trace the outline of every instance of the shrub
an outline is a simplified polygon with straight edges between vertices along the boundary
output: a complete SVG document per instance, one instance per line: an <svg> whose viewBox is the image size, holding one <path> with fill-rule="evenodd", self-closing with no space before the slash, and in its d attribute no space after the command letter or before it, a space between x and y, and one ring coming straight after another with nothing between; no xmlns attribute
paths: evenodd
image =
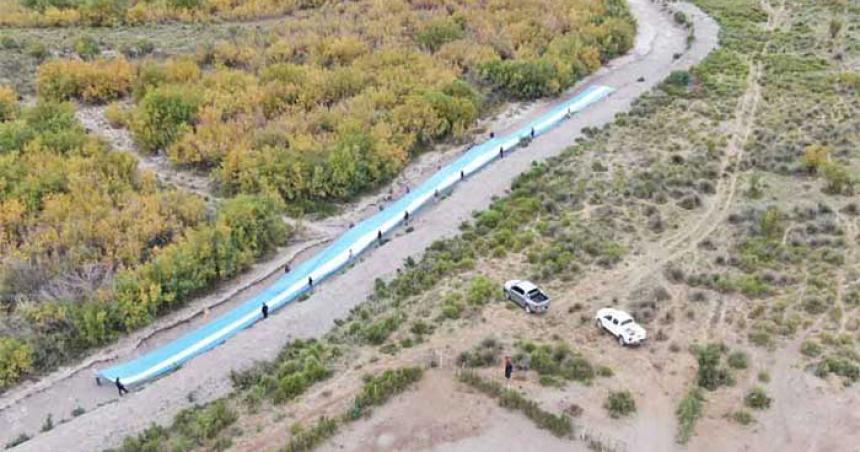
<svg viewBox="0 0 860 452"><path fill-rule="evenodd" d="M375 376L367 376L361 391L356 397L354 401L353 406L348 415L351 419L356 419L366 412L370 407L382 405L392 397L402 392L414 383L421 379L423 372L422 368L412 367L406 367L393 370L386 370L382 374Z"/></svg>
<svg viewBox="0 0 860 452"><path fill-rule="evenodd" d="M82 35L74 41L74 50L79 56L85 60L89 60L93 59L101 54L101 49L95 39L88 35Z"/></svg>
<svg viewBox="0 0 860 452"><path fill-rule="evenodd" d="M86 0L78 4L81 19L85 23L91 26L102 27L109 27L116 26L122 23L125 18L126 13L129 4L129 0Z"/></svg>
<svg viewBox="0 0 860 452"><path fill-rule="evenodd" d="M442 304L441 309L443 318L454 319L458 319L460 316L463 309L462 305L456 302L447 302Z"/></svg>
<svg viewBox="0 0 860 452"><path fill-rule="evenodd" d="M31 436L25 433L21 433L16 437L6 443L5 448L10 449L15 447L30 440Z"/></svg>
<svg viewBox="0 0 860 452"><path fill-rule="evenodd" d="M559 343L552 346L544 344L519 343L518 347L523 351L523 356L517 357L517 361L526 361L529 367L542 375L558 377L587 384L594 378L595 371L592 365L581 355L572 351L566 344Z"/></svg>
<svg viewBox="0 0 860 452"><path fill-rule="evenodd" d="M543 410L536 402L526 399L516 391L505 389L498 382L485 380L473 372L461 372L458 376L458 380L494 398L499 400L499 405L508 409L521 411L541 429L546 429L558 437L569 436L573 431L573 427L569 417L565 414L557 415Z"/></svg>
<svg viewBox="0 0 860 452"><path fill-rule="evenodd" d="M27 47L27 54L34 59L38 61L42 61L50 55L50 54L45 44L40 41L32 41Z"/></svg>
<svg viewBox="0 0 860 452"><path fill-rule="evenodd" d="M276 403L282 403L290 400L302 394L312 385L329 377L332 372L329 366L332 359L338 355L338 350L316 341L295 341L284 348L274 364L262 364L245 371L231 373L231 379L235 388L267 395Z"/></svg>
<svg viewBox="0 0 860 452"><path fill-rule="evenodd" d="M78 417L84 414L85 414L86 410L82 407L78 406L71 411L71 415L74 417Z"/></svg>
<svg viewBox="0 0 860 452"><path fill-rule="evenodd" d="M848 382L855 382L860 380L860 366L846 358L833 356L829 356L818 364L815 370L816 375L823 378L832 373L846 378Z"/></svg>
<svg viewBox="0 0 860 452"><path fill-rule="evenodd" d="M824 191L829 194L851 196L854 192L854 187L857 182L856 180L845 166L835 162L824 165L823 170L823 174L827 183Z"/></svg>
<svg viewBox="0 0 860 452"><path fill-rule="evenodd" d="M33 351L31 346L16 339L11 337L4 337L0 336L0 390L17 383L21 377L32 370L33 360Z"/></svg>
<svg viewBox="0 0 860 452"><path fill-rule="evenodd" d="M629 391L623 390L625 391L611 391L608 395L606 402L604 403L604 407L609 413L612 418L619 418L634 413L636 409L635 401L632 395Z"/></svg>
<svg viewBox="0 0 860 452"><path fill-rule="evenodd" d="M389 336L389 335L398 329L403 320L402 315L392 315L371 323L366 324L360 331L360 337L363 342L375 345L381 345Z"/></svg>
<svg viewBox="0 0 860 452"><path fill-rule="evenodd" d="M204 406L197 405L181 411L174 417L173 422L167 429L154 424L136 436L127 436L118 452L157 451L166 450L187 450L203 446L213 439L221 432L236 421L237 415L227 404L223 398ZM212 446L206 449L223 450L225 445L224 441L216 441Z"/></svg>
<svg viewBox="0 0 860 452"><path fill-rule="evenodd" d="M745 369L748 367L749 361L748 355L742 351L736 351L729 354L727 361L730 367L737 369Z"/></svg>
<svg viewBox="0 0 860 452"><path fill-rule="evenodd" d="M165 149L190 130L190 126L196 121L198 110L201 100L199 96L194 90L187 87L175 86L162 86L148 92L135 111L132 123L132 131L137 142L145 150L153 153L161 149Z"/></svg>
<svg viewBox="0 0 860 452"><path fill-rule="evenodd" d="M806 340L801 344L801 348L800 350L802 354L808 357L815 357L819 356L822 352L822 348L820 344L813 340Z"/></svg>
<svg viewBox="0 0 860 452"><path fill-rule="evenodd" d="M488 300L490 300L499 292L492 280L482 275L474 277L468 289L466 297L467 302L474 305L479 305L486 304Z"/></svg>
<svg viewBox="0 0 860 452"><path fill-rule="evenodd" d="M735 411L731 416L733 420L739 424L746 426L753 422L753 418L751 414L747 411L743 410Z"/></svg>
<svg viewBox="0 0 860 452"><path fill-rule="evenodd" d="M561 87L557 79L558 75L555 66L545 59L539 59L530 61L522 60L500 60L485 64L481 69L482 76L491 83L511 96L523 99L531 99L546 96L557 93Z"/></svg>
<svg viewBox="0 0 860 452"><path fill-rule="evenodd" d="M703 409L704 399L700 389L696 388L691 388L680 402L676 411L676 415L678 419L678 433L675 439L681 444L686 444L694 431L695 423L702 414Z"/></svg>
<svg viewBox="0 0 860 452"><path fill-rule="evenodd" d="M52 430L54 426L53 420L51 414L48 414L48 415L44 421L40 430L42 432L44 432Z"/></svg>
<svg viewBox="0 0 860 452"><path fill-rule="evenodd" d="M131 64L123 58L114 59L99 59L92 61L66 60L60 59L46 62L39 67L37 73L37 86L40 95L52 100L65 100L76 98L88 103L99 103L119 98L130 92L133 72Z"/></svg>
<svg viewBox="0 0 860 452"><path fill-rule="evenodd" d="M730 385L734 383L732 378L727 369L719 367L723 350L722 346L718 344L710 344L699 348L697 352L697 359L699 366L697 377L698 385L709 390L714 390L723 385Z"/></svg>
<svg viewBox="0 0 860 452"><path fill-rule="evenodd" d="M310 451L335 434L338 430L338 421L321 416L312 428L306 430L302 429L292 435L288 443L283 450L285 452L301 452Z"/></svg>
<svg viewBox="0 0 860 452"><path fill-rule="evenodd" d="M463 25L453 20L448 19L432 22L416 35L416 40L421 46L430 51L434 52L440 48L444 44L462 38L464 35Z"/></svg>
<svg viewBox="0 0 860 452"><path fill-rule="evenodd" d="M772 400L766 393L763 388L759 387L755 387L747 393L744 399L745 405L751 408L760 410L769 408L771 404Z"/></svg>
<svg viewBox="0 0 860 452"><path fill-rule="evenodd" d="M18 113L18 104L16 92L11 87L0 85L0 122L3 122L15 119Z"/></svg>
<svg viewBox="0 0 860 452"><path fill-rule="evenodd" d="M487 337L471 350L462 352L457 359L457 364L461 366L472 367L479 367L492 366L498 364L502 346L494 337Z"/></svg>
<svg viewBox="0 0 860 452"><path fill-rule="evenodd" d="M693 80L693 76L690 72L682 70L673 71L667 78L666 81L667 84L680 88L688 88L691 84Z"/></svg>
<svg viewBox="0 0 860 452"><path fill-rule="evenodd" d="M830 147L818 144L814 144L806 147L803 154L802 161L803 166L811 173L815 173L829 162L830 156L832 151Z"/></svg>
<svg viewBox="0 0 860 452"><path fill-rule="evenodd" d="M112 103L106 107L104 113L107 120L110 125L115 128L121 128L127 126L127 113L120 104L116 103Z"/></svg>

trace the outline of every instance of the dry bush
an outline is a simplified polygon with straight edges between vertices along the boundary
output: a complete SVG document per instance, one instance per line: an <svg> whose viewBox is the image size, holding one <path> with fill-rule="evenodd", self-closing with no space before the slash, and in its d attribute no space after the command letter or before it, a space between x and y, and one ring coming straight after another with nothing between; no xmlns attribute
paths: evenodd
<svg viewBox="0 0 860 452"><path fill-rule="evenodd" d="M123 57L112 59L97 59L93 61L84 61L68 59L62 59L52 60L42 64L37 71L37 85L40 96L56 100L78 99L88 103L100 103L120 98L124 96L130 92L134 73L132 65Z"/></svg>

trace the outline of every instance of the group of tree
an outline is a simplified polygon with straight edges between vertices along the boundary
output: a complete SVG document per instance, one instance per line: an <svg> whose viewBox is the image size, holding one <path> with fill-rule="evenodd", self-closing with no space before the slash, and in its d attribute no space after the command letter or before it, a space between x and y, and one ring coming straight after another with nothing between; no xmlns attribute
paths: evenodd
<svg viewBox="0 0 860 452"><path fill-rule="evenodd" d="M242 193L278 193L285 202L299 205L345 200L392 178L418 153L441 140L464 137L491 100L530 99L557 94L632 45L635 28L622 1L557 0L554 9L537 0L511 2L506 0L445 2L415 4L403 0L381 3L366 0L308 10L299 20L287 20L274 31L239 33L230 39L202 46L193 58L184 56L163 60L146 59L138 62L130 77L126 60L49 61L39 69L39 93L50 98L103 102L130 92L136 101L128 123L138 145L146 152L166 154L174 164L207 170L226 196Z"/></svg>
<svg viewBox="0 0 860 452"><path fill-rule="evenodd" d="M72 104L40 99L34 106L21 108L13 91L0 86L0 286L0 389L13 384L29 371L50 369L87 349L147 323L218 281L237 274L287 238L289 231L280 219L282 204L278 198L264 195L243 195L224 201L215 214L207 214L204 201L195 195L158 187L153 175L139 172L133 155L114 151L86 133L75 118Z"/></svg>
<svg viewBox="0 0 860 452"><path fill-rule="evenodd" d="M78 25L108 27L123 25L137 25L154 22L171 21L196 22L218 20L242 20L286 14L309 8L321 6L327 0L258 0L237 2L217 0L21 0L0 1L0 26L67 26Z"/></svg>

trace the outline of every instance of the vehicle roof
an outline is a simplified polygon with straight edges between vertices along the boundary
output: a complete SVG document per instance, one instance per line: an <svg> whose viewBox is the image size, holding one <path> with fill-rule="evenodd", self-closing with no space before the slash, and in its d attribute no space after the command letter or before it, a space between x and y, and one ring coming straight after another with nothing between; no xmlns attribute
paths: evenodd
<svg viewBox="0 0 860 452"><path fill-rule="evenodd" d="M612 308L604 308L600 310L604 313L600 315L608 314L612 315L620 321L624 321L628 319L632 319L632 316L626 312L618 309Z"/></svg>
<svg viewBox="0 0 860 452"><path fill-rule="evenodd" d="M526 292L529 292L534 289L537 289L537 286L529 281L521 280L514 283L521 288Z"/></svg>

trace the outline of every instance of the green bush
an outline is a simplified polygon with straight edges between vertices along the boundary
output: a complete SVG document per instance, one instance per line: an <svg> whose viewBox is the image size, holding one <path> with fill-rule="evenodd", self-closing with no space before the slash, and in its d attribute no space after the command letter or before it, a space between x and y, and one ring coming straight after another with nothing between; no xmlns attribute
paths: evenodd
<svg viewBox="0 0 860 452"><path fill-rule="evenodd" d="M541 429L546 429L558 437L565 437L571 435L573 431L573 427L569 417L564 414L558 415L543 410L536 402L526 399L516 391L505 389L498 382L485 380L473 372L462 372L457 376L460 381L490 396L499 400L499 405L508 409L521 411Z"/></svg>
<svg viewBox="0 0 860 452"><path fill-rule="evenodd" d="M676 411L676 415L678 419L678 433L675 439L681 444L686 444L693 433L696 421L701 417L704 403L704 398L699 388L691 388L680 402Z"/></svg>
<svg viewBox="0 0 860 452"><path fill-rule="evenodd" d="M820 344L813 340L806 340L801 344L801 348L800 350L802 354L808 357L816 357L820 356L823 350Z"/></svg>
<svg viewBox="0 0 860 452"><path fill-rule="evenodd" d="M493 281L482 275L477 275L472 281L467 291L466 299L469 304L476 305L482 305L493 299L499 292L497 287Z"/></svg>
<svg viewBox="0 0 860 452"><path fill-rule="evenodd" d="M699 386L709 390L714 390L723 385L731 385L735 382L727 369L720 367L721 356L725 347L719 344L709 344L699 348L697 352L698 369L697 380Z"/></svg>
<svg viewBox="0 0 860 452"><path fill-rule="evenodd" d="M741 351L736 351L729 354L727 361L730 367L737 369L746 369L749 364L749 357L745 352Z"/></svg>
<svg viewBox="0 0 860 452"><path fill-rule="evenodd" d="M155 88L147 92L136 109L132 125L132 131L137 142L144 150L153 153L166 148L187 132L196 120L201 99L194 89L184 86L172 86L168 85Z"/></svg>
<svg viewBox="0 0 860 452"><path fill-rule="evenodd" d="M16 339L11 337L4 337L0 336L0 389L4 389L15 384L25 375L32 370L33 360L33 351L31 346Z"/></svg>
<svg viewBox="0 0 860 452"><path fill-rule="evenodd" d="M488 337L483 340L471 350L462 352L457 359L458 366L475 367L486 367L498 364L502 346L494 337Z"/></svg>
<svg viewBox="0 0 860 452"><path fill-rule="evenodd" d="M374 322L368 323L360 329L360 338L363 342L375 345L379 345L385 342L385 341L393 332L397 330L404 319L402 315L395 314Z"/></svg>
<svg viewBox="0 0 860 452"><path fill-rule="evenodd" d="M5 448L10 449L15 447L30 440L31 436L25 433L21 433L16 437L6 443Z"/></svg>
<svg viewBox="0 0 860 452"><path fill-rule="evenodd" d="M747 411L743 410L735 411L731 416L733 420L739 424L744 425L748 425L753 422L753 418L751 414Z"/></svg>
<svg viewBox="0 0 860 452"><path fill-rule="evenodd" d="M276 403L282 403L290 400L302 394L312 385L329 377L332 372L330 366L331 360L340 354L337 349L314 340L306 341L297 340L285 347L274 363L262 364L245 371L230 373L235 388L252 392L258 392L271 398Z"/></svg>
<svg viewBox="0 0 860 452"><path fill-rule="evenodd" d="M845 357L828 356L818 364L815 370L816 375L823 378L832 373L840 376L846 378L848 382L855 382L860 380L860 366L854 362Z"/></svg>
<svg viewBox="0 0 860 452"><path fill-rule="evenodd" d="M606 402L604 403L604 407L609 413L612 418L619 418L634 413L636 410L636 406L635 401L632 395L629 391L623 390L625 391L613 391L609 393Z"/></svg>
<svg viewBox="0 0 860 452"><path fill-rule="evenodd" d="M460 316L463 309L462 305L456 302L447 302L442 304L441 309L443 318L454 319L458 319Z"/></svg>
<svg viewBox="0 0 860 452"><path fill-rule="evenodd" d="M428 25L416 35L416 41L424 48L432 52L436 51L446 43L460 39L464 36L463 24L453 20L445 19L432 22Z"/></svg>
<svg viewBox="0 0 860 452"><path fill-rule="evenodd" d="M766 393L764 389L760 387L755 387L747 393L744 399L745 405L751 408L760 410L769 408L771 404L772 400Z"/></svg>
<svg viewBox="0 0 860 452"><path fill-rule="evenodd" d="M521 363L528 362L530 368L542 375L561 377L566 380L576 381L587 384L595 377L594 367L581 355L572 351L565 343L559 343L554 345L525 343L517 344L522 351L520 356L515 357L516 361Z"/></svg>
<svg viewBox="0 0 860 452"><path fill-rule="evenodd" d="M78 5L82 21L88 25L98 27L110 27L119 25L124 21L126 12L128 10L129 0L82 0Z"/></svg>
<svg viewBox="0 0 860 452"><path fill-rule="evenodd" d="M328 418L321 416L311 429L305 430L300 430L292 435L288 443L283 450L283 452L301 452L310 451L335 434L339 428L337 420Z"/></svg>
<svg viewBox="0 0 860 452"><path fill-rule="evenodd" d="M166 428L154 424L136 436L130 436L125 439L117 452L132 452L174 450L188 450L201 447L210 443L221 432L236 421L237 415L227 404L223 398L204 406L196 406L180 411L175 417L170 427ZM219 442L207 449L219 449L218 444L224 444Z"/></svg>
<svg viewBox="0 0 860 452"><path fill-rule="evenodd" d="M91 60L101 54L101 49L96 40L88 35L82 35L75 40L74 45L74 50L79 56L85 60Z"/></svg>
<svg viewBox="0 0 860 452"><path fill-rule="evenodd" d="M392 397L404 391L423 377L423 369L415 367L406 367L397 369L384 371L382 374L374 376L367 376L361 391L355 398L353 405L347 416L352 419L356 419L362 415L367 413L370 407L381 405L385 403Z"/></svg>
<svg viewBox="0 0 860 452"><path fill-rule="evenodd" d="M556 68L548 61L543 59L535 60L500 60L487 63L481 67L481 75L492 84L512 97L523 99L532 99L558 93L561 87L557 79L558 75Z"/></svg>

